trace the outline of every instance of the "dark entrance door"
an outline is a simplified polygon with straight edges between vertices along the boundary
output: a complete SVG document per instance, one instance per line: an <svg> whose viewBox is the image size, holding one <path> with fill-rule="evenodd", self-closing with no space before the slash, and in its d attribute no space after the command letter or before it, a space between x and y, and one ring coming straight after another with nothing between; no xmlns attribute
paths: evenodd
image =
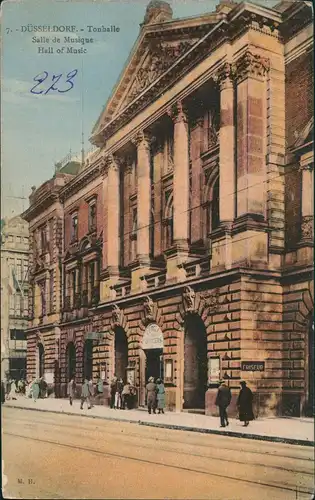
<svg viewBox="0 0 315 500"><path fill-rule="evenodd" d="M146 362L145 379L147 384L149 377L154 377L155 382L157 378L161 378L163 380L164 375L163 370L164 372L163 357L163 349L149 349L145 351L146 357Z"/></svg>
<svg viewBox="0 0 315 500"><path fill-rule="evenodd" d="M93 369L93 341L91 340L86 340L84 346L84 377L90 378L92 377Z"/></svg>
<svg viewBox="0 0 315 500"><path fill-rule="evenodd" d="M67 354L68 374L68 379L69 381L76 376L76 351L75 346L73 342L70 342L67 347Z"/></svg>
<svg viewBox="0 0 315 500"><path fill-rule="evenodd" d="M123 328L117 327L115 330L115 373L118 378L122 378L125 383L126 377L126 371L128 364L128 346L127 337L125 332Z"/></svg>
<svg viewBox="0 0 315 500"><path fill-rule="evenodd" d="M184 354L184 409L201 409L205 408L205 395L207 388L207 336L204 324L199 316L194 314L187 316L185 323Z"/></svg>
<svg viewBox="0 0 315 500"><path fill-rule="evenodd" d="M44 356L44 347L42 343L38 344L38 348L39 364L39 377L43 377L44 376L44 372L45 366L44 368L45 363Z"/></svg>

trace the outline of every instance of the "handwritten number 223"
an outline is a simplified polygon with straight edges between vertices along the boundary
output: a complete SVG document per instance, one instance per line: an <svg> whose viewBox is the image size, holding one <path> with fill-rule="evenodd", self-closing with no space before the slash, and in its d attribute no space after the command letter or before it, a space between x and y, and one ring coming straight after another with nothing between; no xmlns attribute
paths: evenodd
<svg viewBox="0 0 315 500"><path fill-rule="evenodd" d="M65 89L63 84L61 88L57 88L59 87L59 82L63 75L61 74L57 75L53 75L51 82L46 82L50 85L46 90L44 89L40 90L36 88L45 82L49 75L47 71L42 72L32 79L38 83L31 88L30 92L37 95L42 94L47 94L51 91L56 91L60 93L64 93L69 91L75 86L73 81L79 70L75 69L67 73L65 81L66 87Z"/></svg>

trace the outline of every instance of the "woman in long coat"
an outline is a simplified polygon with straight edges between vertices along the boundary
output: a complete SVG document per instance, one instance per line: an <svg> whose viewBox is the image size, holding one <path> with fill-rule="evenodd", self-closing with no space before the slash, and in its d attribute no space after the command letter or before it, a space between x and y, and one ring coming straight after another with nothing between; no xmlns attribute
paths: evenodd
<svg viewBox="0 0 315 500"><path fill-rule="evenodd" d="M165 389L163 381L161 379L157 379L157 407L159 415L161 413L165 414L164 413L165 403Z"/></svg>
<svg viewBox="0 0 315 500"><path fill-rule="evenodd" d="M248 426L249 422L250 421L254 420L254 416L252 407L253 399L253 394L251 390L246 386L246 381L240 382L241 388L237 401L237 406L239 409L239 419L244 422L244 426Z"/></svg>
<svg viewBox="0 0 315 500"><path fill-rule="evenodd" d="M37 379L35 379L32 385L32 396L34 400L35 403L38 398L40 393L40 391L39 380Z"/></svg>

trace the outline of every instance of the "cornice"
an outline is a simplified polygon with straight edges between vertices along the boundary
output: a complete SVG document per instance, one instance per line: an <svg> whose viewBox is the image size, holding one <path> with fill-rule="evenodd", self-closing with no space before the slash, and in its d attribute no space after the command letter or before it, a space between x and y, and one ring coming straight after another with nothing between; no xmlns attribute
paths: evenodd
<svg viewBox="0 0 315 500"><path fill-rule="evenodd" d="M106 124L99 131L94 133L91 138L91 142L97 145L101 145L121 127L130 121L138 113L150 103L157 98L179 79L182 77L183 71L188 71L197 64L212 51L216 49L225 42L232 40L244 30L254 29L273 37L278 37L278 27L281 21L281 16L277 13L268 9L258 8L248 4L242 4L231 11L231 17L228 16L220 21L215 26L211 25L211 30L200 40L196 43L184 54L168 69L127 106L114 118Z"/></svg>
<svg viewBox="0 0 315 500"><path fill-rule="evenodd" d="M74 179L69 182L64 186L60 192L59 197L63 203L66 199L80 191L83 187L87 186L90 182L94 180L101 175L102 171L102 166L101 159L98 159L97 163L84 170L80 173Z"/></svg>
<svg viewBox="0 0 315 500"><path fill-rule="evenodd" d="M30 222L38 215L39 215L50 206L59 201L59 192L50 192L43 194L41 198L39 199L33 204L22 214L24 219L28 222Z"/></svg>

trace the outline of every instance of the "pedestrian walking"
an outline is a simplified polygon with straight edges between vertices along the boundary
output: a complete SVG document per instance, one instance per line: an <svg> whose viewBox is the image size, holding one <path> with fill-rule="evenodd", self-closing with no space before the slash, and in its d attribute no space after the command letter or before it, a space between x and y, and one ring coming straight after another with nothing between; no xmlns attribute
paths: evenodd
<svg viewBox="0 0 315 500"><path fill-rule="evenodd" d="M71 407L73 404L73 400L75 396L75 381L73 377L72 377L68 385L68 392L69 400Z"/></svg>
<svg viewBox="0 0 315 500"><path fill-rule="evenodd" d="M231 401L231 393L230 388L226 385L225 381L221 381L218 390L215 403L219 408L220 423L220 427L224 427L229 425L229 423L227 413L227 408L229 405Z"/></svg>
<svg viewBox="0 0 315 500"><path fill-rule="evenodd" d="M122 393L122 408L124 411L127 404L127 408L130 409L130 405L131 389L131 384L127 381L128 382L124 385Z"/></svg>
<svg viewBox="0 0 315 500"><path fill-rule="evenodd" d="M46 394L47 387L47 383L45 381L43 377L40 377L39 382L39 386L40 392L39 396L41 399L45 398Z"/></svg>
<svg viewBox="0 0 315 500"><path fill-rule="evenodd" d="M93 399L95 395L95 390L92 378L88 378L88 382L89 386L91 406L91 407L95 406L93 404Z"/></svg>
<svg viewBox="0 0 315 500"><path fill-rule="evenodd" d="M148 412L150 415L152 410L154 414L156 414L156 410L157 392L157 386L154 381L154 377L150 377L146 386L147 405L148 409Z"/></svg>
<svg viewBox="0 0 315 500"><path fill-rule="evenodd" d="M116 387L115 400L114 409L121 409L122 407L122 393L124 385L122 378L119 378L116 383Z"/></svg>
<svg viewBox="0 0 315 500"><path fill-rule="evenodd" d="M86 377L82 386L81 395L81 404L80 408L82 411L84 402L86 402L89 410L90 408L91 410L91 395L92 397L91 391L91 387L88 379Z"/></svg>
<svg viewBox="0 0 315 500"><path fill-rule="evenodd" d="M35 379L32 385L31 391L32 389L32 395L34 402L36 402L40 394L40 383L38 379Z"/></svg>
<svg viewBox="0 0 315 500"><path fill-rule="evenodd" d="M241 389L237 401L237 406L239 410L239 417L240 421L244 422L244 426L248 426L250 421L254 420L254 416L252 407L253 399L253 394L251 390L246 386L246 381L240 381Z"/></svg>
<svg viewBox="0 0 315 500"><path fill-rule="evenodd" d="M5 395L6 397L5 390L5 386L3 381L1 379L1 404L5 403Z"/></svg>
<svg viewBox="0 0 315 500"><path fill-rule="evenodd" d="M16 395L17 391L17 388L15 380L12 379L10 383L10 391L8 397L8 399L16 400L17 399Z"/></svg>
<svg viewBox="0 0 315 500"><path fill-rule="evenodd" d="M164 414L165 402L165 387L163 382L161 379L157 379L156 384L157 382L157 404L158 414Z"/></svg>
<svg viewBox="0 0 315 500"><path fill-rule="evenodd" d="M103 394L104 390L104 385L102 380L99 376L96 387L96 393L99 397L100 396Z"/></svg>
<svg viewBox="0 0 315 500"><path fill-rule="evenodd" d="M110 408L113 409L115 405L115 395L116 393L117 377L115 373L114 376L112 380L111 379L110 390Z"/></svg>
<svg viewBox="0 0 315 500"><path fill-rule="evenodd" d="M6 393L6 399L8 400L10 396L11 386L11 380L8 378L6 381L6 387L5 385Z"/></svg>

